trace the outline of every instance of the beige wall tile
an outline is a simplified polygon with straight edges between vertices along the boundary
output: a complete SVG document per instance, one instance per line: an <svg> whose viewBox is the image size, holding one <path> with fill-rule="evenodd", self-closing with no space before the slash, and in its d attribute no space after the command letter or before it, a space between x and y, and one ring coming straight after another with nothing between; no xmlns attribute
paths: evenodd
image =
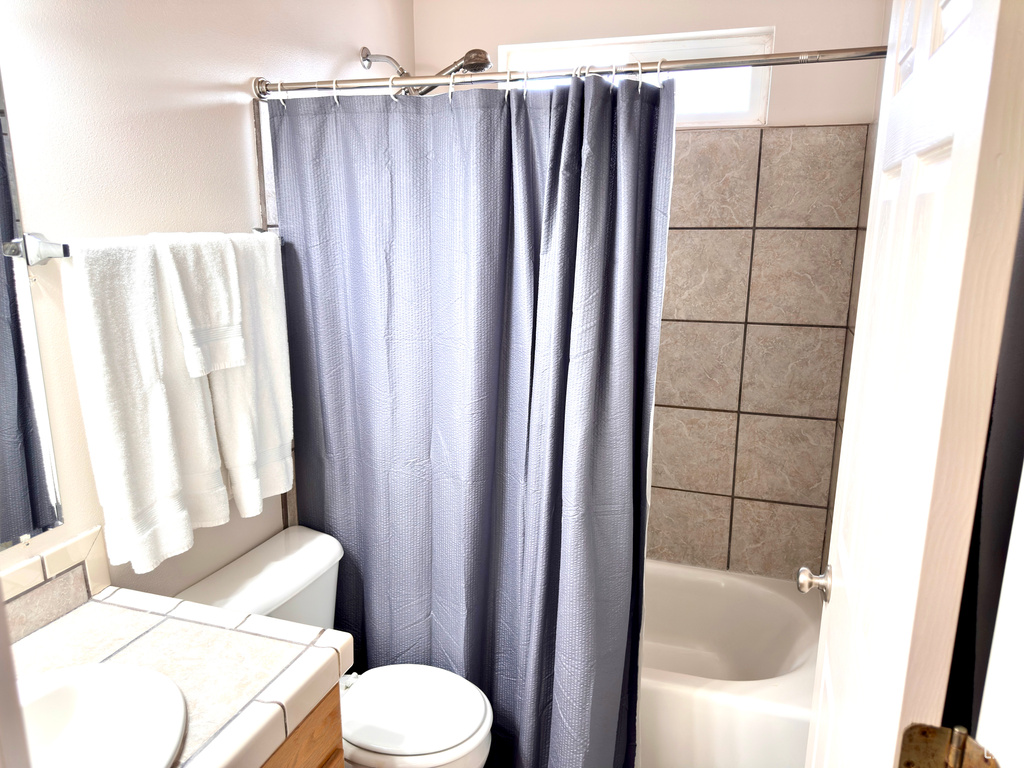
<svg viewBox="0 0 1024 768"><path fill-rule="evenodd" d="M653 485L678 489L710 493L727 494L731 493L737 416L731 413L656 407L654 421Z"/></svg>
<svg viewBox="0 0 1024 768"><path fill-rule="evenodd" d="M846 332L842 379L840 396L838 408L838 421L840 426L844 425L849 383L850 368L854 343L854 334L847 330Z"/></svg>
<svg viewBox="0 0 1024 768"><path fill-rule="evenodd" d="M656 403L665 405L734 410L738 405L741 367L743 352L743 324L738 324L667 321L662 323L657 379Z"/></svg>
<svg viewBox="0 0 1024 768"><path fill-rule="evenodd" d="M84 604L88 599L84 572L82 567L75 567L10 601L6 605L11 642L15 642L23 638Z"/></svg>
<svg viewBox="0 0 1024 768"><path fill-rule="evenodd" d="M863 125L814 127L766 128L763 137L757 211L757 227L856 227L858 222L867 127Z"/></svg>
<svg viewBox="0 0 1024 768"><path fill-rule="evenodd" d="M825 508L804 507L737 499L734 504L733 535L729 569L782 579L793 579L801 566L816 568L820 562L823 534L826 521Z"/></svg>
<svg viewBox="0 0 1024 768"><path fill-rule="evenodd" d="M848 326L852 329L856 329L856 316L859 302L860 284L862 276L863 257L864 253L866 237L866 230L858 228L855 248L854 267L851 288L850 306L848 316Z"/></svg>
<svg viewBox="0 0 1024 768"><path fill-rule="evenodd" d="M856 235L856 230L757 230L754 239L748 317L749 322L845 326L847 321Z"/></svg>
<svg viewBox="0 0 1024 768"><path fill-rule="evenodd" d="M109 562L105 546L105 540L103 535L98 535L94 541L93 545L84 561L87 584L92 595L96 595L111 585L109 569Z"/></svg>
<svg viewBox="0 0 1024 768"><path fill-rule="evenodd" d="M823 542L821 566L823 570L827 564L830 548L830 542L831 530L834 512L839 466L841 459L841 447L843 432L841 427L837 427L833 461L829 500L824 538Z"/></svg>
<svg viewBox="0 0 1024 768"><path fill-rule="evenodd" d="M45 576L41 559L37 557L33 557L17 564L0 573L0 588L4 600L10 600L29 589L40 584L45 580Z"/></svg>
<svg viewBox="0 0 1024 768"><path fill-rule="evenodd" d="M647 557L670 562L723 570L727 567L732 499L728 497L657 488L653 488L648 528Z"/></svg>
<svg viewBox="0 0 1024 768"><path fill-rule="evenodd" d="M735 129L687 130L676 132L674 175L670 214L670 227L748 227L753 225L760 137L760 128L740 128Z"/></svg>
<svg viewBox="0 0 1024 768"><path fill-rule="evenodd" d="M828 499L829 480L836 425L834 421L740 414L737 449L735 494L740 497L825 507Z"/></svg>
<svg viewBox="0 0 1024 768"><path fill-rule="evenodd" d="M662 315L666 319L741 322L745 320L752 235L752 230L671 230L668 235L666 282Z"/></svg>
<svg viewBox="0 0 1024 768"><path fill-rule="evenodd" d="M101 526L94 526L71 539L43 552L40 556L43 562L47 577L50 578L84 561L87 557L100 533Z"/></svg>
<svg viewBox="0 0 1024 768"><path fill-rule="evenodd" d="M830 542L834 512L834 508L828 508L826 514L825 529L822 546L821 558L819 568L816 572L820 574L824 572L829 562ZM813 568L812 564L807 564L807 567Z"/></svg>
<svg viewBox="0 0 1024 768"><path fill-rule="evenodd" d="M178 685L185 697L188 714L188 727L181 757L183 763L251 700L257 695L267 680L281 673L299 654L302 648L291 643L196 623L168 618L110 658L111 662L145 666L167 675Z"/></svg>
<svg viewBox="0 0 1024 768"><path fill-rule="evenodd" d="M845 329L789 326L770 326L750 325L747 329L744 363L741 410L751 412L824 418L835 418L842 376Z"/></svg>
<svg viewBox="0 0 1024 768"><path fill-rule="evenodd" d="M877 120L867 126L865 158L865 168L862 181L860 212L858 223L858 227L866 229L869 210L870 197L877 146L878 124Z"/></svg>

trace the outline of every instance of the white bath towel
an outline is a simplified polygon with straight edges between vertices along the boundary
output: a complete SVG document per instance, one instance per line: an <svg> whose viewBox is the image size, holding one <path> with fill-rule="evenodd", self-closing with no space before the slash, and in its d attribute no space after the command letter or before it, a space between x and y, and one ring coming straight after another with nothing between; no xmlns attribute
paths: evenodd
<svg viewBox="0 0 1024 768"><path fill-rule="evenodd" d="M164 266L168 271L168 282L174 302L177 323L181 333L186 364L191 377L199 377L214 371L244 365L245 358L241 326L241 309L234 251L227 236L220 233L175 233L154 235Z"/></svg>
<svg viewBox="0 0 1024 768"><path fill-rule="evenodd" d="M184 362L182 343L166 282L161 278L153 237L140 237L71 243L71 258L62 270L63 292L74 367L91 462L104 515L108 554L113 565L129 562L137 573L150 571L166 558L184 552L193 544L192 528L226 523L229 515L227 491L223 481L207 378L191 378Z"/></svg>
<svg viewBox="0 0 1024 768"><path fill-rule="evenodd" d="M229 475L232 496L242 518L257 515L262 509L262 499L287 492L293 485L293 467L291 449L293 430L288 346L280 246L280 239L274 233L230 234L238 270L246 362L244 366L211 372L209 379L222 457Z"/></svg>

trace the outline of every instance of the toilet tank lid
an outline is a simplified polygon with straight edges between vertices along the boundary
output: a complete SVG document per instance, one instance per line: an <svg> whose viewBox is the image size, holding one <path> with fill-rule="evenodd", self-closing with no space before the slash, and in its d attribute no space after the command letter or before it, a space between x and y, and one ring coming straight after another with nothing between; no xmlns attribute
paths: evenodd
<svg viewBox="0 0 1024 768"><path fill-rule="evenodd" d="M333 537L302 526L293 526L283 530L270 539L179 594L178 598L248 613L268 614L293 597L339 562L343 554L342 545Z"/></svg>

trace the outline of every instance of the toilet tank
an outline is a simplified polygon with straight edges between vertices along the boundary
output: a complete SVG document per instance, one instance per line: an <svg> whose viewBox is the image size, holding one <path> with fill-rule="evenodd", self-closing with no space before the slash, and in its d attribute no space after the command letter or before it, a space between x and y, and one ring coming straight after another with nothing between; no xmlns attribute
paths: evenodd
<svg viewBox="0 0 1024 768"><path fill-rule="evenodd" d="M338 568L343 552L342 546L335 538L302 526L294 526L285 529L267 541L177 595L178 598L246 613L267 615L305 624L333 628Z"/></svg>

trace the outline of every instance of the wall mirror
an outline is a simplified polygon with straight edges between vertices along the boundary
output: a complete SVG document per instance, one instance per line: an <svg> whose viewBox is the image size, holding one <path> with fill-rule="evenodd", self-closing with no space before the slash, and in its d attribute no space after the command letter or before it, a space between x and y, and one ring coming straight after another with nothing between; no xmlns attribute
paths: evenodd
<svg viewBox="0 0 1024 768"><path fill-rule="evenodd" d="M43 381L38 339L33 311L30 278L25 259L14 255L23 251L18 242L23 235L7 109L0 77L0 128L3 132L0 156L0 240L3 244L3 255L0 259L0 551L63 523Z"/></svg>

